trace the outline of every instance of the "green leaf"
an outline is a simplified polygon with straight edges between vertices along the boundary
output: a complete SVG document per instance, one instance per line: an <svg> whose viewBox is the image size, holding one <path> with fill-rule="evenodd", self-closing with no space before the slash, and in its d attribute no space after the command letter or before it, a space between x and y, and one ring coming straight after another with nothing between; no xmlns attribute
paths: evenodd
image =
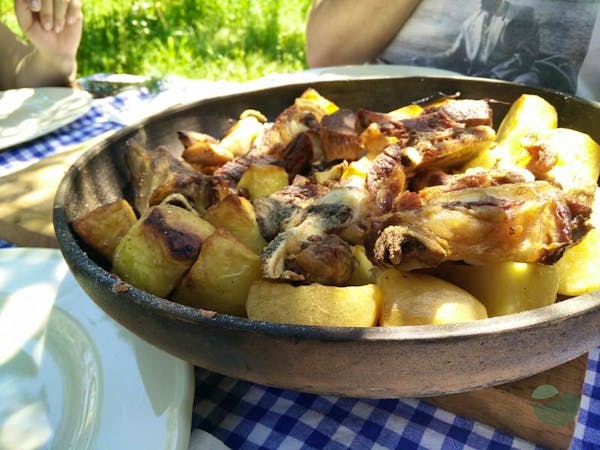
<svg viewBox="0 0 600 450"><path fill-rule="evenodd" d="M531 395L531 398L539 400L548 399L558 395L559 391L553 386L548 384L538 386Z"/></svg>
<svg viewBox="0 0 600 450"><path fill-rule="evenodd" d="M573 393L566 393L559 399L545 405L534 405L533 407L536 415L541 422L547 425L554 426L563 426L573 421L578 413L580 404L580 396Z"/></svg>

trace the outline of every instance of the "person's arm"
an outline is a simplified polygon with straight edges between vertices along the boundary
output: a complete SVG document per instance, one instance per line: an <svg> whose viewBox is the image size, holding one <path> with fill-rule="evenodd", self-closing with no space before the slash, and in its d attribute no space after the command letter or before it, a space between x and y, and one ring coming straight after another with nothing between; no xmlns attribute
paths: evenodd
<svg viewBox="0 0 600 450"><path fill-rule="evenodd" d="M0 27L0 37L3 43L7 42L0 54L8 56L0 74L0 80L3 88L35 87L44 86L67 86L71 84L77 71L76 56L82 33L82 18L80 0L38 0L37 2L28 0L15 0L15 13L19 24L29 43L24 43L5 26Z"/></svg>
<svg viewBox="0 0 600 450"><path fill-rule="evenodd" d="M306 52L309 66L314 67L349 64L358 64L372 61L396 35L421 0L400 0L396 1L382 0L314 0L306 25L306 39L307 43Z"/></svg>

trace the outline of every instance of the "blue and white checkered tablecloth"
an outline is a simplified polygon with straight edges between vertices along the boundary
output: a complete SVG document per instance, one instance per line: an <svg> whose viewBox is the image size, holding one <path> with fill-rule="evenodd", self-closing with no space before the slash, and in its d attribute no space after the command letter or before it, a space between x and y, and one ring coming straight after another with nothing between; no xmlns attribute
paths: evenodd
<svg viewBox="0 0 600 450"><path fill-rule="evenodd" d="M231 449L421 449L529 449L540 448L533 444L490 427L456 415L417 399L360 399L317 395L273 388L231 378L196 367L196 387L192 423L193 431L204 430L219 439ZM112 129L118 129L124 125L111 120L115 113L139 107L152 100L153 95L143 89L124 92L112 97L93 100L91 110L78 120L54 132L35 140L0 153L0 177ZM600 348L590 351L580 408L571 449L600 449ZM11 247L10 243L0 241L0 247Z"/></svg>

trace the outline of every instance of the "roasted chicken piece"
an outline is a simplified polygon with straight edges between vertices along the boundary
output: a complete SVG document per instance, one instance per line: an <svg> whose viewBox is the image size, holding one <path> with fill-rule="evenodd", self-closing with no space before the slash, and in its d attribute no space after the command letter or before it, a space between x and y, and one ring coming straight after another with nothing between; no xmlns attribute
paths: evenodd
<svg viewBox="0 0 600 450"><path fill-rule="evenodd" d="M327 115L322 118L319 129L324 161L345 160L357 160L365 151L362 146L360 140L357 115L353 110L345 109L341 109L331 114Z"/></svg>
<svg viewBox="0 0 600 450"><path fill-rule="evenodd" d="M310 182L306 178L297 177L291 185L267 197L259 198L254 202L254 206L258 223L263 237L269 242L282 231L290 227L297 226L304 218L308 208L315 200L330 190L322 185Z"/></svg>
<svg viewBox="0 0 600 450"><path fill-rule="evenodd" d="M277 117L273 123L266 126L262 135L256 142L251 151L254 156L271 155L277 155L297 136L301 133L311 130L318 131L319 125L323 117L338 110L337 105L320 95L316 90L309 88L296 98L293 105L287 108L281 113Z"/></svg>
<svg viewBox="0 0 600 450"><path fill-rule="evenodd" d="M336 235L329 234L324 236L314 235L301 244L300 250L295 254L289 257L285 264L288 278L301 280L307 283L318 283L327 285L346 286L349 282L354 270L354 259L352 249L349 244Z"/></svg>
<svg viewBox="0 0 600 450"><path fill-rule="evenodd" d="M365 214L367 196L365 190L351 187L333 189L317 199L304 209L296 212L296 225L287 227L274 238L264 250L262 256L263 278L302 281L319 279L321 283L331 285L340 285L347 282L352 273L352 252L350 246L341 239L329 238L328 235L353 223ZM335 269L330 267L331 256L317 257L318 252L311 248L301 259L303 263L299 269L296 259L302 252L319 243L328 243L330 248L324 253L344 259L348 256L348 261L336 261Z"/></svg>
<svg viewBox="0 0 600 450"><path fill-rule="evenodd" d="M134 203L137 212L141 215L151 206L156 205L172 194L180 194L186 198L198 212L202 212L214 202L214 184L210 177L198 172L182 160L178 159L164 147L159 147L153 150L148 149L135 140L129 140L125 156L133 189Z"/></svg>
<svg viewBox="0 0 600 450"><path fill-rule="evenodd" d="M439 192L427 199L420 208L407 209L371 219L365 245L369 256L375 265L396 267L405 270L434 267L444 261L463 261L473 264L482 264L507 261L551 264L557 261L567 247L579 241L588 230L587 222L591 209L567 201L562 190L543 180L524 183L514 183L482 188L471 188L446 192Z"/></svg>
<svg viewBox="0 0 600 450"><path fill-rule="evenodd" d="M266 117L256 110L246 110L240 116L239 120L219 139L207 134L191 131L178 131L178 137L184 147L182 158L197 170L211 175L219 166L239 156L245 156L250 151L255 140L263 131L263 124L267 121Z"/></svg>
<svg viewBox="0 0 600 450"><path fill-rule="evenodd" d="M470 188L485 188L491 186L498 186L504 184L530 182L535 180L534 175L529 171L515 167L511 170L505 169L492 169L488 170L479 168L469 169L463 173L450 174L439 169L430 170L423 173L416 179L411 180L411 190L418 192L422 201L426 201L442 192L447 192Z"/></svg>
<svg viewBox="0 0 600 450"><path fill-rule="evenodd" d="M421 114L413 118L395 120L392 115L362 110L358 112L359 119L364 129L369 131L370 135L363 131L363 139L371 150L381 147L382 139L377 133L398 140L395 144L403 148L402 160L407 176L428 167L445 168L457 167L493 145L496 135L492 125L492 112L487 102L483 100L461 100L448 100L440 106L425 108ZM377 124L378 130L373 129L373 124Z"/></svg>
<svg viewBox="0 0 600 450"><path fill-rule="evenodd" d="M397 145L390 145L381 153L376 157L367 173L365 182L367 190L372 200L371 204L375 211L380 214L389 212L394 201L398 196L402 192L406 189L407 180L402 163L402 149Z"/></svg>

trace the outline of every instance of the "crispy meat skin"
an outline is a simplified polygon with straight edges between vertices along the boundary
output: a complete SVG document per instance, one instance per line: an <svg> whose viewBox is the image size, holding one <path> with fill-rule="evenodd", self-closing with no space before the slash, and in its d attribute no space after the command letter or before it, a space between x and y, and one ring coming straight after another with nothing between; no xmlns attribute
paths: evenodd
<svg viewBox="0 0 600 450"><path fill-rule="evenodd" d="M487 102L483 100L451 100L439 106L426 108L418 117L395 121L385 114L368 112L363 110L358 113L361 124L365 128L372 123L377 123L384 134L398 138L398 145L403 148L403 164L407 173L414 172L430 167L444 168L455 167L465 162L493 144L496 136L495 131L492 127L492 112Z"/></svg>
<svg viewBox="0 0 600 450"><path fill-rule="evenodd" d="M210 177L196 171L191 167L171 154L167 149L160 147L152 151L133 140L128 142L126 153L126 163L128 167L133 188L134 204L138 214L142 214L151 206L159 203L171 194L177 193L181 194L193 204L197 211L202 212L213 202L213 182Z"/></svg>
<svg viewBox="0 0 600 450"><path fill-rule="evenodd" d="M374 159L373 163L366 176L366 187L369 194L373 201L373 206L380 213L384 213L389 212L394 201L397 196L406 189L406 177L402 163L402 149L397 145L390 145Z"/></svg>
<svg viewBox="0 0 600 450"><path fill-rule="evenodd" d="M362 214L366 196L363 190L355 188L338 188L330 191L311 202L303 208L296 211L293 221L288 220L282 228L284 230L274 237L264 250L261 258L263 265L263 277L270 279L282 279L300 281L311 279L318 279L332 285L342 285L347 282L348 269L353 263L352 253L348 244L337 238L330 237L334 231L346 227L355 222ZM341 259L331 267L324 267L333 257ZM316 248L321 243L328 245L321 254ZM300 260L296 261L301 253Z"/></svg>
<svg viewBox="0 0 600 450"><path fill-rule="evenodd" d="M324 186L315 183L311 183L306 180L301 179L300 183L290 185L282 190L269 196L256 199L254 203L257 219L262 236L268 241L272 240L276 235L288 227L297 225L305 216L307 207L317 198L324 194L329 190Z"/></svg>
<svg viewBox="0 0 600 450"><path fill-rule="evenodd" d="M286 270L283 274L291 272L295 274L293 279L313 283L318 283L329 285L343 286L347 285L352 275L354 263L352 252L350 245L336 235L327 235L323 236L313 236L303 243L299 252L285 262Z"/></svg>
<svg viewBox="0 0 600 450"><path fill-rule="evenodd" d="M334 113L324 116L320 125L320 136L322 144L323 154L325 160L330 161L346 159L349 160L354 160L358 159L363 151L359 139L358 122L356 112L346 109L340 109Z"/></svg>
<svg viewBox="0 0 600 450"><path fill-rule="evenodd" d="M422 208L402 210L388 215L371 219L371 227L365 243L368 254L374 263L385 266L390 265L405 270L433 267L444 261L463 261L474 264L483 264L502 261L553 263L560 258L565 248L578 240L585 231L585 222L589 217L589 210L577 208L567 202L561 190L544 181L515 183L483 188L472 188L438 193L423 204Z"/></svg>
<svg viewBox="0 0 600 450"><path fill-rule="evenodd" d="M456 99L443 102L439 107L425 108L425 113L436 110L441 112L452 120L463 124L468 127L483 125L492 126L492 111L487 101L483 100L465 99Z"/></svg>
<svg viewBox="0 0 600 450"><path fill-rule="evenodd" d="M534 180L534 176L526 170L487 169L471 169L464 173L450 174L438 169L423 172L418 178L413 180L411 187L413 191L418 192L423 201L432 198L442 192L447 192L470 188L485 188L491 186L498 186L504 184L529 182Z"/></svg>

